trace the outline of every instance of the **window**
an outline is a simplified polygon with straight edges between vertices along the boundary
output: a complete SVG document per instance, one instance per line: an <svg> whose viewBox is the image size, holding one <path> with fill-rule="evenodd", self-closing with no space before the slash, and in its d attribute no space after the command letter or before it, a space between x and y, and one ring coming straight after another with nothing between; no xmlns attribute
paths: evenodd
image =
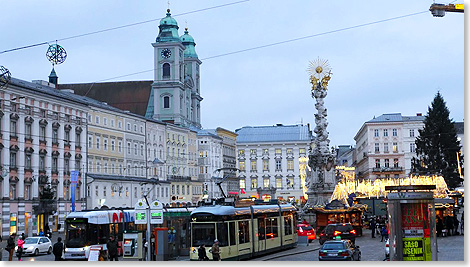
<svg viewBox="0 0 470 267"><path fill-rule="evenodd" d="M134 132L137 132L137 126L138 125L134 124Z"/></svg>
<svg viewBox="0 0 470 267"><path fill-rule="evenodd" d="M379 143L375 143L375 153L379 153L380 151L379 147Z"/></svg>
<svg viewBox="0 0 470 267"><path fill-rule="evenodd" d="M293 227L292 223L293 219L292 215L287 215L289 216L284 217L284 229L285 235L289 235L293 234Z"/></svg>
<svg viewBox="0 0 470 267"><path fill-rule="evenodd" d="M140 147L140 151L142 153L140 153L142 157L144 154L144 146L142 145Z"/></svg>
<svg viewBox="0 0 470 267"><path fill-rule="evenodd" d="M40 129L39 136L40 141L44 141L46 140L45 135L46 137L46 126L42 125L40 125Z"/></svg>
<svg viewBox="0 0 470 267"><path fill-rule="evenodd" d="M380 159L375 159L375 166L376 168L380 168Z"/></svg>
<svg viewBox="0 0 470 267"><path fill-rule="evenodd" d="M185 195L185 187L183 184L181 189L182 191L182 195Z"/></svg>
<svg viewBox="0 0 470 267"><path fill-rule="evenodd" d="M239 161L239 167L240 171L245 171L245 161Z"/></svg>
<svg viewBox="0 0 470 267"><path fill-rule="evenodd" d="M108 149L108 139L106 138L105 140L104 138L104 142L103 147L106 152Z"/></svg>
<svg viewBox="0 0 470 267"><path fill-rule="evenodd" d="M275 162L276 165L275 170L278 171L282 171L282 168L281 159L276 159Z"/></svg>
<svg viewBox="0 0 470 267"><path fill-rule="evenodd" d="M10 123L10 134L11 136L15 136L16 138L17 134L17 122L15 120L11 120Z"/></svg>
<svg viewBox="0 0 470 267"><path fill-rule="evenodd" d="M246 187L246 183L245 179L240 179L240 188L245 189Z"/></svg>
<svg viewBox="0 0 470 267"><path fill-rule="evenodd" d="M276 178L276 188L281 189L282 187L282 178Z"/></svg>
<svg viewBox="0 0 470 267"><path fill-rule="evenodd" d="M289 154L293 154L293 149L291 148L287 148L286 153Z"/></svg>
<svg viewBox="0 0 470 267"><path fill-rule="evenodd" d="M103 188L103 196L106 196L107 194L107 188L105 185Z"/></svg>
<svg viewBox="0 0 470 267"><path fill-rule="evenodd" d="M127 130L130 131L131 129L131 124L129 123L127 123Z"/></svg>
<svg viewBox="0 0 470 267"><path fill-rule="evenodd" d="M239 156L244 156L245 154L245 150L239 150L238 152Z"/></svg>
<svg viewBox="0 0 470 267"><path fill-rule="evenodd" d="M269 153L269 149L263 149L263 155L268 155Z"/></svg>
<svg viewBox="0 0 470 267"><path fill-rule="evenodd" d="M305 148L300 148L299 151L300 154L305 154L306 151Z"/></svg>
<svg viewBox="0 0 470 267"><path fill-rule="evenodd" d="M251 160L251 171L256 171L257 169L257 167L256 160Z"/></svg>
<svg viewBox="0 0 470 267"><path fill-rule="evenodd" d="M392 129L392 136L397 136L397 129Z"/></svg>
<svg viewBox="0 0 470 267"><path fill-rule="evenodd" d="M17 168L17 155L16 151L11 151L10 149L10 168Z"/></svg>
<svg viewBox="0 0 470 267"><path fill-rule="evenodd" d="M107 126L107 118L103 118L103 125Z"/></svg>
<svg viewBox="0 0 470 267"><path fill-rule="evenodd" d="M134 187L134 198L137 198L137 187Z"/></svg>
<svg viewBox="0 0 470 267"><path fill-rule="evenodd" d="M25 126L25 138L30 139L32 139L32 124L30 123L26 123Z"/></svg>
<svg viewBox="0 0 470 267"><path fill-rule="evenodd" d="M264 178L263 181L263 187L265 188L269 188L270 184L270 179L268 178Z"/></svg>
<svg viewBox="0 0 470 267"><path fill-rule="evenodd" d="M170 78L170 64L168 63L164 63L163 66L163 78Z"/></svg>
<svg viewBox="0 0 470 267"><path fill-rule="evenodd" d="M398 153L398 144L399 143L395 142L393 144L393 151L394 153Z"/></svg>
<svg viewBox="0 0 470 267"><path fill-rule="evenodd" d="M9 194L10 199L15 199L17 198L16 189L16 184L10 184L10 196Z"/></svg>
<svg viewBox="0 0 470 267"><path fill-rule="evenodd" d="M384 153L388 153L389 152L388 143L384 143Z"/></svg>
<svg viewBox="0 0 470 267"><path fill-rule="evenodd" d="M120 121L118 121L118 128L121 129L122 127L122 122Z"/></svg>
<svg viewBox="0 0 470 267"><path fill-rule="evenodd" d="M251 181L251 187L252 191L253 189L257 189L258 187L257 182L257 178L252 178Z"/></svg>
<svg viewBox="0 0 470 267"><path fill-rule="evenodd" d="M98 197L99 195L99 186L95 186L95 196Z"/></svg>
<svg viewBox="0 0 470 267"><path fill-rule="evenodd" d="M293 177L289 177L286 182L287 182L287 188L292 188L293 190L294 186L294 179Z"/></svg>
<svg viewBox="0 0 470 267"><path fill-rule="evenodd" d="M57 174L58 170L58 158L56 157L52 157L52 172L56 172Z"/></svg>
<svg viewBox="0 0 470 267"><path fill-rule="evenodd" d="M287 163L287 169L290 170L294 170L294 163L293 162L295 161L291 160L288 160Z"/></svg>
<svg viewBox="0 0 470 267"><path fill-rule="evenodd" d="M119 141L118 144L118 152L121 153L122 153L122 141Z"/></svg>
<svg viewBox="0 0 470 267"><path fill-rule="evenodd" d="M100 119L97 115L95 118L95 123L98 124L100 123Z"/></svg>
<svg viewBox="0 0 470 267"><path fill-rule="evenodd" d="M163 107L166 108L170 108L170 97L168 96L164 96L163 99Z"/></svg>
<svg viewBox="0 0 470 267"><path fill-rule="evenodd" d="M409 132L410 137L414 137L415 136L415 132L414 129L410 129Z"/></svg>
<svg viewBox="0 0 470 267"><path fill-rule="evenodd" d="M80 132L76 132L76 139L75 137L76 146L79 147L81 146L81 134Z"/></svg>
<svg viewBox="0 0 470 267"><path fill-rule="evenodd" d="M249 221L238 221L238 227L239 231L238 235L239 237L239 244L247 243L250 242L250 232Z"/></svg>
<svg viewBox="0 0 470 267"><path fill-rule="evenodd" d="M58 130L57 128L53 128L52 135L52 142L54 143L58 143Z"/></svg>
<svg viewBox="0 0 470 267"><path fill-rule="evenodd" d="M69 173L70 169L70 160L69 158L65 158L64 161L64 171L65 173Z"/></svg>
<svg viewBox="0 0 470 267"><path fill-rule="evenodd" d="M40 155L39 158L39 171L45 171L45 157L44 155Z"/></svg>
<svg viewBox="0 0 470 267"><path fill-rule="evenodd" d="M25 169L29 169L30 171L31 167L31 154L25 154Z"/></svg>
<svg viewBox="0 0 470 267"><path fill-rule="evenodd" d="M415 143L410 143L410 152L413 152L414 154L415 150Z"/></svg>
<svg viewBox="0 0 470 267"><path fill-rule="evenodd" d="M394 167L397 168L399 167L399 160L400 159L396 158L394 160Z"/></svg>
<svg viewBox="0 0 470 267"><path fill-rule="evenodd" d="M251 149L250 152L250 154L256 156L257 154L257 153L256 149Z"/></svg>
<svg viewBox="0 0 470 267"><path fill-rule="evenodd" d="M389 159L384 159L384 167L389 168L390 166Z"/></svg>
<svg viewBox="0 0 470 267"><path fill-rule="evenodd" d="M111 140L111 149L114 153L115 149L115 140Z"/></svg>
<svg viewBox="0 0 470 267"><path fill-rule="evenodd" d="M175 185L172 185L171 188L171 194L174 195L175 193Z"/></svg>
<svg viewBox="0 0 470 267"><path fill-rule="evenodd" d="M96 149L99 150L100 148L100 137L96 137Z"/></svg>
<svg viewBox="0 0 470 267"><path fill-rule="evenodd" d="M131 152L131 145L129 141L127 144L127 154L130 154Z"/></svg>
<svg viewBox="0 0 470 267"><path fill-rule="evenodd" d="M110 120L111 126L112 127L116 126L115 125L115 123L114 119L112 119Z"/></svg>
<svg viewBox="0 0 470 267"><path fill-rule="evenodd" d="M92 148L93 144L93 137L92 136L88 136L88 148Z"/></svg>
<svg viewBox="0 0 470 267"><path fill-rule="evenodd" d="M267 160L263 160L263 170L265 171L269 171L269 161Z"/></svg>
<svg viewBox="0 0 470 267"><path fill-rule="evenodd" d="M275 150L275 154L277 155L281 155L281 149L280 148L276 148Z"/></svg>
<svg viewBox="0 0 470 267"><path fill-rule="evenodd" d="M137 155L138 153L138 148L137 144L134 144L134 154Z"/></svg>
<svg viewBox="0 0 470 267"><path fill-rule="evenodd" d="M385 137L388 136L388 129L383 129L383 134Z"/></svg>
<svg viewBox="0 0 470 267"><path fill-rule="evenodd" d="M379 137L379 130L378 129L374 129L374 137Z"/></svg>

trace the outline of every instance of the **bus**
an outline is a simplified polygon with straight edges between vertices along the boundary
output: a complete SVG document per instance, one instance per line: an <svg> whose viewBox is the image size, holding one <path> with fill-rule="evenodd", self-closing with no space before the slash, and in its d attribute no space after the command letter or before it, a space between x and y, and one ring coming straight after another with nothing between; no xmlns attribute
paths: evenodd
<svg viewBox="0 0 470 267"><path fill-rule="evenodd" d="M226 206L220 205L197 207L191 214L191 247L190 260L198 260L198 249L203 243L206 247L206 253L209 258L213 259L210 250L216 238L219 242L221 260L241 260L297 246L296 221L296 215L297 211L295 207L289 204L269 204L267 205L252 205L244 207Z"/></svg>

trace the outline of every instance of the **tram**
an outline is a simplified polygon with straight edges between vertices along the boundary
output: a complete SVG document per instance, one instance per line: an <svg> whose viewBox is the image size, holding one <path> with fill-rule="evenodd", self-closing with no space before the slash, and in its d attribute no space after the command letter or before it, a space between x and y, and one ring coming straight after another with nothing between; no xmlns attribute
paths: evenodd
<svg viewBox="0 0 470 267"><path fill-rule="evenodd" d="M203 243L206 247L206 253L209 258L213 259L210 250L216 238L219 242L221 260L241 260L297 246L297 235L295 230L296 220L296 208L289 204L269 204L267 205L252 205L245 207L226 206L220 205L197 207L191 214L191 247L190 260L198 260L198 249Z"/></svg>

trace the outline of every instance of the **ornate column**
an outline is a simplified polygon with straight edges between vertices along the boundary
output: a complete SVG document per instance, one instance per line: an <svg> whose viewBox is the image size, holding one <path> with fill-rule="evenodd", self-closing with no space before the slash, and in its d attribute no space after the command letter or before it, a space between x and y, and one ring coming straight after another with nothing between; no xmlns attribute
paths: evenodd
<svg viewBox="0 0 470 267"><path fill-rule="evenodd" d="M311 170L307 172L307 189L308 200L306 209L316 206L323 206L328 203L336 185L334 168L335 162L335 155L330 151L327 127L327 110L324 105L324 100L327 95L327 88L331 75L331 70L327 60L318 59L310 63L309 71L310 73L310 82L312 85L312 98L316 99L315 107L317 110L317 114L315 114L315 120L316 126L314 130L316 137L310 151L308 165Z"/></svg>

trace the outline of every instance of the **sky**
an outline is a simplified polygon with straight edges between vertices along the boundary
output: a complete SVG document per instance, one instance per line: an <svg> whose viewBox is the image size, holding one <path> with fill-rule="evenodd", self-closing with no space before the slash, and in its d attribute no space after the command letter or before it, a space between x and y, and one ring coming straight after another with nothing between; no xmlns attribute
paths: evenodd
<svg viewBox="0 0 470 267"><path fill-rule="evenodd" d="M259 126L308 124L313 131L315 110L307 70L309 62L319 58L328 60L332 73L325 104L328 111L328 128L330 145L355 145L354 137L365 122L383 114L400 113L405 116L425 115L438 90L445 99L452 119L457 122L464 121L464 15L460 13L448 13L442 18L433 17L428 10L433 1L376 1L238 0L172 0L169 5L172 15L178 22L180 35L188 28L196 43L196 52L202 61L201 70L201 122L205 129L220 127L233 131L244 126ZM0 47L0 65L8 69L13 77L27 81L47 79L53 65L46 59L47 44L3 53L2 51L45 42L57 43L65 48L67 55L65 62L54 67L61 83L85 83L118 81L153 80L153 44L158 34L159 19L165 17L168 1L83 0L79 1L25 0L3 0L0 21L2 28ZM89 33L145 21L149 22L94 34Z"/></svg>

